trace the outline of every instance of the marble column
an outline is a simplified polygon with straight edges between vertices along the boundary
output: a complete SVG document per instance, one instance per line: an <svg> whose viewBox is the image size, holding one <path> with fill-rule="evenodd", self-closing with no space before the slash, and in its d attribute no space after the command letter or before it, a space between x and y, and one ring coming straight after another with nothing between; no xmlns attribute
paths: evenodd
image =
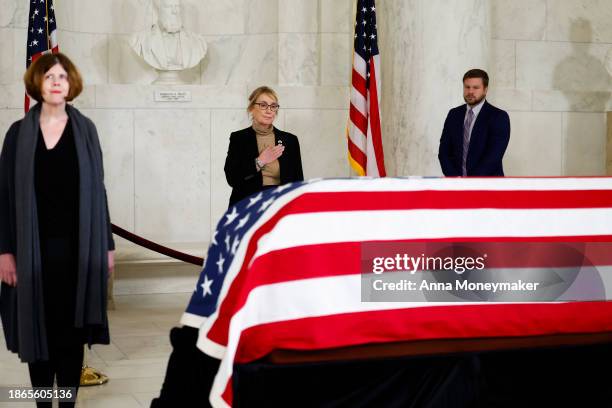
<svg viewBox="0 0 612 408"><path fill-rule="evenodd" d="M488 0L387 0L377 2L379 42L382 62L382 98L383 140L388 174L392 176L423 175L441 175L437 154L439 140L444 120L449 109L462 103L462 76L468 69L477 67L487 70L490 64L490 6Z"/></svg>

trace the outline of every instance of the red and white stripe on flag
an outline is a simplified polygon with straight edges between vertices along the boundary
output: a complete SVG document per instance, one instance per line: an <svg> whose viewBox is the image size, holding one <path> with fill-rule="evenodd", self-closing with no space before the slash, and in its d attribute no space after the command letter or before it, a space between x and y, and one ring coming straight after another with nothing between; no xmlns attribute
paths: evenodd
<svg viewBox="0 0 612 408"><path fill-rule="evenodd" d="M58 45L56 23L53 0L37 0L30 2L26 50L26 69L30 66L32 62L45 53L56 53L60 51ZM26 93L24 104L24 111L27 113L30 107L30 98Z"/></svg>
<svg viewBox="0 0 612 408"><path fill-rule="evenodd" d="M356 173L363 176L380 177L386 176L381 129L380 100L381 83L380 76L380 56L377 41L376 12L375 0L358 0L355 25L352 76L352 84L350 92L350 108L347 129L348 154L349 162Z"/></svg>
<svg viewBox="0 0 612 408"><path fill-rule="evenodd" d="M353 179L316 181L297 188L277 198L243 236L225 276L215 312L201 325L198 348L222 361L209 398L214 407L230 407L233 399L231 382L233 365L258 359L277 349L294 350L318 350L374 343L444 339L509 337L612 331L612 302L520 303L501 304L466 302L439 303L361 302L361 242L457 241L582 242L612 242L612 178L395 179L386 178L372 180Z"/></svg>

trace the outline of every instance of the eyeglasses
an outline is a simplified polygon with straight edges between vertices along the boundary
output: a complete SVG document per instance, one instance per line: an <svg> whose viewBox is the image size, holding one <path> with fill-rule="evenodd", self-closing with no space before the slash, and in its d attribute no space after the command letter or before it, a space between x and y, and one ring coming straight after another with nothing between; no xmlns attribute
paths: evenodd
<svg viewBox="0 0 612 408"><path fill-rule="evenodd" d="M268 105L267 103L263 102L258 102L260 103L255 103L259 108L260 110L265 111L269 109L273 112L277 112L281 105L275 104Z"/></svg>

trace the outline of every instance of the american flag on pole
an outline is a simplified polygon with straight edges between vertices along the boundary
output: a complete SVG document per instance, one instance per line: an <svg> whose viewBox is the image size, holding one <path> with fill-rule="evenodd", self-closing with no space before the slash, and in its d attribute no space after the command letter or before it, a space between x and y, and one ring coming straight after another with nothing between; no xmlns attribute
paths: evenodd
<svg viewBox="0 0 612 408"><path fill-rule="evenodd" d="M199 329L198 347L207 354L222 360L208 399L214 407L231 407L233 398L232 379L233 366L262 358L275 350L323 350L360 345L447 339L477 339L612 332L612 301L487 303L481 302L362 302L362 247L364 243L433 241L518 242L526 245L545 241L612 243L612 178L488 178L454 179L433 178L333 179L286 185L254 195L232 206L219 222L197 285L181 322ZM600 252L586 268L595 268L603 279L606 300L612 292L612 251ZM511 257L505 257L514 269L521 266ZM558 260L549 260L553 268Z"/></svg>
<svg viewBox="0 0 612 408"><path fill-rule="evenodd" d="M30 0L30 6L26 54L26 69L41 55L45 53L57 53L59 50L57 38L57 31L53 0ZM28 112L30 105L30 98L26 93L25 97L24 108L25 112Z"/></svg>
<svg viewBox="0 0 612 408"><path fill-rule="evenodd" d="M362 176L381 177L386 177L381 130L380 107L381 76L380 63L380 56L377 41L376 9L374 0L357 0L357 7L354 38L354 49L352 75L352 86L350 92L350 102L349 121L347 127L348 153L349 162L356 173Z"/></svg>

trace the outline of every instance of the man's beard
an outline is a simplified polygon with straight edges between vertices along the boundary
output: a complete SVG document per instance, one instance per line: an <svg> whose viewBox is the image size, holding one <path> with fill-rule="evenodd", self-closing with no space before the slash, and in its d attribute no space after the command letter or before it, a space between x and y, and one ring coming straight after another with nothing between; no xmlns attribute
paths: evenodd
<svg viewBox="0 0 612 408"><path fill-rule="evenodd" d="M464 100L468 105L473 106L478 105L484 98L485 100L486 95L483 95L481 98L473 100L475 101L473 102L469 102L467 98L464 95Z"/></svg>

